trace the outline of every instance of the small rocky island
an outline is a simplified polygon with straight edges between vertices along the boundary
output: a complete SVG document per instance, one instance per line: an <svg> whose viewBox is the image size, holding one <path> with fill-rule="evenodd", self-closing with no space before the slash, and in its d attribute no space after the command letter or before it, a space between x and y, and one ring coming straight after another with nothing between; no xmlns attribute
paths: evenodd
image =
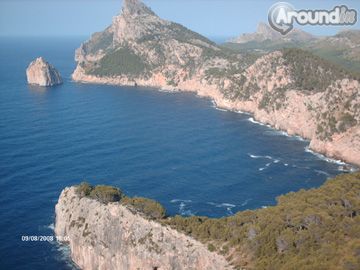
<svg viewBox="0 0 360 270"><path fill-rule="evenodd" d="M62 79L60 73L56 70L54 66L47 62L43 57L40 57L31 62L26 71L27 79L28 83L30 84L42 86L46 87L51 86L62 84Z"/></svg>

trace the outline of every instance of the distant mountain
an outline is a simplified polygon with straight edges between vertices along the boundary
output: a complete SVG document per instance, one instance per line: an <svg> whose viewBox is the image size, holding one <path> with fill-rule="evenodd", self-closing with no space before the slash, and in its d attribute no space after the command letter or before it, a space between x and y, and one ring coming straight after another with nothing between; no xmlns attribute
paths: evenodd
<svg viewBox="0 0 360 270"><path fill-rule="evenodd" d="M243 34L229 42L235 43L242 44L250 42L262 42L266 41L277 42L308 42L317 39L312 35L299 29L293 29L290 33L285 36L276 31L271 28L268 24L262 22L258 24L257 29L255 33Z"/></svg>
<svg viewBox="0 0 360 270"><path fill-rule="evenodd" d="M344 30L333 36L326 36L322 37L318 36L314 36L304 31L297 29L292 30L290 33L284 36L274 30L268 25L264 23L260 23L255 33L243 34L236 38L229 40L224 46L240 52L248 52L264 54L284 48L299 48L308 50L317 55L346 68L353 71L360 72L360 30Z"/></svg>

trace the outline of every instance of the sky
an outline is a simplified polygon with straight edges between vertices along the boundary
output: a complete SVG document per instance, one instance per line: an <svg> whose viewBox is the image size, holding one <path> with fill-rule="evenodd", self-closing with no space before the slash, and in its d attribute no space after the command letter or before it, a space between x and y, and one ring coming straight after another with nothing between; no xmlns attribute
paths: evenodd
<svg viewBox="0 0 360 270"><path fill-rule="evenodd" d="M0 0L0 36L88 36L94 32L103 30L111 23L112 17L120 13L122 0ZM180 23L192 30L211 38L222 37L234 37L244 33L254 32L258 23L263 21L267 22L268 11L272 4L279 2L272 0L157 0L143 0L147 5L162 18ZM360 0L354 0L295 0L297 1L286 1L291 4L297 9L331 9L337 5L345 5L358 11L359 20L356 25L349 28L354 29L360 29ZM317 35L332 35L345 27L325 26L313 26L301 27L295 26Z"/></svg>

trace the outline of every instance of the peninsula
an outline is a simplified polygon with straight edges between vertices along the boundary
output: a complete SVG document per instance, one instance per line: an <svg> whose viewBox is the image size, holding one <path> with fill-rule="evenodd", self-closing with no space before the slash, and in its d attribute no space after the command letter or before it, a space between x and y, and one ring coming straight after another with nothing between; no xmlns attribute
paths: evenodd
<svg viewBox="0 0 360 270"><path fill-rule="evenodd" d="M161 19L148 7L138 0L124 0L121 14L115 17L112 24L102 32L96 33L76 51L77 66L72 76L74 81L90 83L149 86L163 89L195 92L197 95L213 99L217 106L229 110L250 112L256 120L286 132L291 135L298 135L309 140L311 149L333 158L360 165L360 85L358 75L344 69L306 51L299 49L281 49L261 56L257 56L232 50L218 45L204 37L176 23Z"/></svg>
<svg viewBox="0 0 360 270"><path fill-rule="evenodd" d="M176 216L167 218L164 208L157 202L143 198L132 198L125 196L120 189L108 186L91 186L87 183L63 189L56 207L55 235L62 239L68 238L72 259L82 270L103 269L111 270L120 269L124 270L147 269L153 270L170 269L215 269L271 269L282 270L295 269L344 270L359 269L360 229L360 173L340 175L328 181L319 188L280 196L276 206L250 211L239 212L232 216L215 219L196 216L188 217Z"/></svg>

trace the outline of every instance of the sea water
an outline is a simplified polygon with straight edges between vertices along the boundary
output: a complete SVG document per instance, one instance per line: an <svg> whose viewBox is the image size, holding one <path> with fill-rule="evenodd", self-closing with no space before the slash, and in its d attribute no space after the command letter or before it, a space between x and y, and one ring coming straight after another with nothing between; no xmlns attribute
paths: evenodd
<svg viewBox="0 0 360 270"><path fill-rule="evenodd" d="M249 115L213 109L211 100L202 99L188 93L165 93L155 89L82 84L72 82L70 76L75 66L74 51L84 38L29 39L1 39L0 48L0 233L0 269L69 269L73 267L68 259L68 249L53 242L23 241L22 236L42 236L53 235L54 208L62 188L85 180L93 184L106 184L118 186L128 195L148 197L159 201L166 207L170 215L204 215L212 217L219 217L231 215L241 210L265 207L276 204L276 197L287 192L318 187L328 178L340 174L339 165L307 151L308 142L256 123ZM30 61L39 56L43 56L57 68L63 76L64 84L50 89L27 86L25 70Z"/></svg>

